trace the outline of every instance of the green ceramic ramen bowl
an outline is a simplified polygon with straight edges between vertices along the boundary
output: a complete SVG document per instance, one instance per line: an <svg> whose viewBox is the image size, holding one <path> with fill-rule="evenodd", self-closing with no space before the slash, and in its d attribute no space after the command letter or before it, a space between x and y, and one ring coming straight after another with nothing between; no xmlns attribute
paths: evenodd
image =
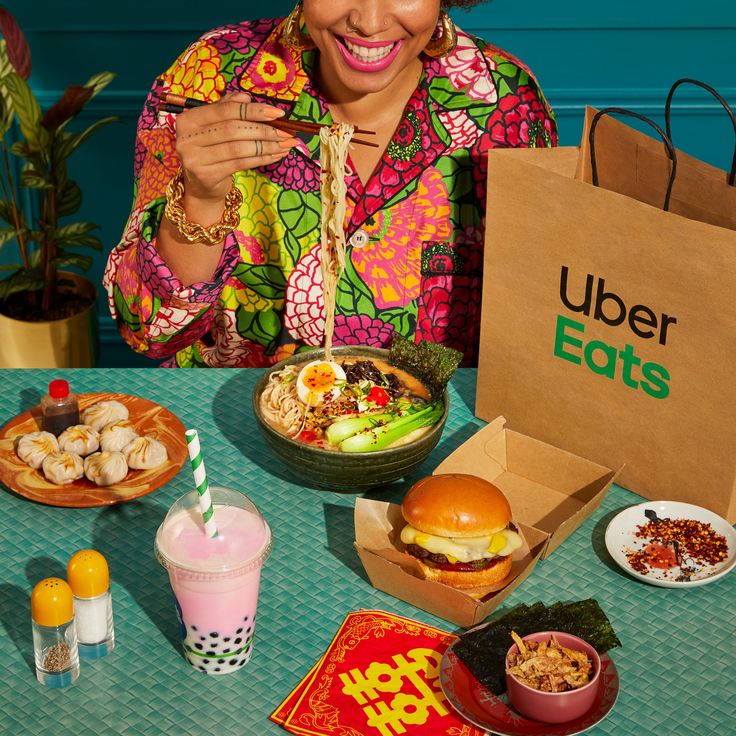
<svg viewBox="0 0 736 736"><path fill-rule="evenodd" d="M261 410L260 398L271 374L289 365L302 365L312 361L324 358L324 350L318 349L296 354L267 369L257 382L252 395L253 407L259 428L270 448L280 461L293 472L294 481L336 491L357 493L400 479L420 465L436 445L441 437L449 411L449 394L446 389L443 396L444 411L440 420L418 439L403 445L373 452L351 453L327 450L297 441L281 433L266 421ZM347 356L388 361L389 350L362 346L340 346L332 349L333 358L337 363Z"/></svg>

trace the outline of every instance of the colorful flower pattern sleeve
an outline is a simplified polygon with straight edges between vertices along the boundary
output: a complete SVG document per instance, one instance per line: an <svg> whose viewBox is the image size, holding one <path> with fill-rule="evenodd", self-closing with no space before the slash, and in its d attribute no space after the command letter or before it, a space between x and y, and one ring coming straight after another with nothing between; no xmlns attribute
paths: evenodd
<svg viewBox="0 0 736 736"><path fill-rule="evenodd" d="M154 85L140 118L136 143L134 206L122 239L110 255L105 278L110 308L124 338L135 350L155 358L169 357L169 366L267 366L300 349L323 344L324 310L319 262L320 214L318 136L302 135L298 146L277 164L237 173L233 179L244 194L239 226L228 238L212 282L184 287L157 253L154 241L163 210L165 185L176 170L173 115L157 111L156 101L161 89L211 101L230 91L247 90L255 100L280 106L290 118L331 124L331 115L314 82L315 51L295 56L280 41L281 21L267 20L228 26L208 33L190 47ZM449 56L424 60L424 73L381 160L365 187L349 166L346 232L350 242L346 269L338 286L334 344L390 345L394 330L413 338L441 342L463 351L465 366L477 363L488 148L555 146L557 138L554 118L528 69L506 53L459 30L458 46Z"/></svg>

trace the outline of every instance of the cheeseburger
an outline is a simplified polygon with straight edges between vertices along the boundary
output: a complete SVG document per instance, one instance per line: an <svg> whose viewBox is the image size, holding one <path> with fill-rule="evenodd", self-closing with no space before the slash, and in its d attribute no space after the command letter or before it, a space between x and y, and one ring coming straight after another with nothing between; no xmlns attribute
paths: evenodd
<svg viewBox="0 0 736 736"><path fill-rule="evenodd" d="M406 546L406 551L417 559L425 578L443 583L456 588L473 588L493 584L505 578L511 570L513 552L522 546L522 540L511 521L511 509L505 496L495 485L481 478L467 474L440 474L420 480L409 489L402 503L402 514L407 523L399 536Z"/></svg>

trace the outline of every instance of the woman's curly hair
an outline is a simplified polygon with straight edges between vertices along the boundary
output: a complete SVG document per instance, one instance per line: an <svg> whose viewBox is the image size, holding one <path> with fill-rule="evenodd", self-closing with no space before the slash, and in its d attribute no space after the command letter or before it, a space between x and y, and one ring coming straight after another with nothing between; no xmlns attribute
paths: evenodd
<svg viewBox="0 0 736 736"><path fill-rule="evenodd" d="M441 0L441 5L443 9L450 9L455 7L468 9L469 8L487 1L488 0Z"/></svg>

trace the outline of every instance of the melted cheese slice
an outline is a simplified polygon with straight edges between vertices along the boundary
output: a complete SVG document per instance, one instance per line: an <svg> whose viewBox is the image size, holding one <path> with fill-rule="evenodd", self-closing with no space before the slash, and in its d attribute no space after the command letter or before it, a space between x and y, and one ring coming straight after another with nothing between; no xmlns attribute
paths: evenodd
<svg viewBox="0 0 736 736"><path fill-rule="evenodd" d="M434 554L444 554L450 562L468 562L481 559L488 559L499 556L506 556L522 546L522 539L517 533L507 528L486 536L467 538L451 538L437 536L421 532L410 525L406 525L402 531L400 537L405 544L415 544Z"/></svg>

